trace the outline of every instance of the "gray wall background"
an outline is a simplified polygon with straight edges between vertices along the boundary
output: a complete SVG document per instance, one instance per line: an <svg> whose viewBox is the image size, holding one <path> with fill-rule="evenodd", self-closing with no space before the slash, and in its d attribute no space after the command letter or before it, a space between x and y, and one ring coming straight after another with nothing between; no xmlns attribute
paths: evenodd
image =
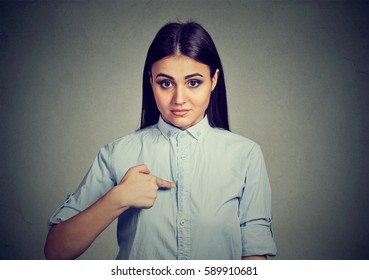
<svg viewBox="0 0 369 280"><path fill-rule="evenodd" d="M0 232L0 259L43 259L43 246L47 231L47 219L69 193L75 190L101 146L138 128L141 102L141 77L146 51L157 30L168 21L193 19L199 21L212 35L223 61L228 91L231 130L259 142L264 152L273 192L272 206L274 219L274 232L279 251L277 259L369 259L369 169L369 1L194 1L22 1L0 2ZM117 252L114 223L97 240L81 259L114 259Z"/></svg>

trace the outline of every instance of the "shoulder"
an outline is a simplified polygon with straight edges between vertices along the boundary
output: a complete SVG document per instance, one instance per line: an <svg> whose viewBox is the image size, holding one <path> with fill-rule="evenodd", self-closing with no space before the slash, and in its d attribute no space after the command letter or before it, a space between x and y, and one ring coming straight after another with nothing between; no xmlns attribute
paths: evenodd
<svg viewBox="0 0 369 280"><path fill-rule="evenodd" d="M242 168L246 169L242 172L239 174L244 174L245 170L253 166L257 166L264 161L262 151L258 143L244 136L222 129L212 128L209 134L211 138L206 140L214 144L209 148L212 153L218 153L221 157L223 162L229 163L234 162Z"/></svg>
<svg viewBox="0 0 369 280"><path fill-rule="evenodd" d="M214 139L219 143L224 143L222 144L231 147L231 146L241 148L250 151L254 149L258 149L260 148L258 144L254 141L244 136L231 132L227 130L216 128L211 128L209 136Z"/></svg>
<svg viewBox="0 0 369 280"><path fill-rule="evenodd" d="M157 125L153 125L144 129L141 129L120 137L107 144L102 147L102 150L105 150L111 153L122 150L127 150L134 149L141 146L145 142L150 142L159 137L160 137L161 133L157 127Z"/></svg>

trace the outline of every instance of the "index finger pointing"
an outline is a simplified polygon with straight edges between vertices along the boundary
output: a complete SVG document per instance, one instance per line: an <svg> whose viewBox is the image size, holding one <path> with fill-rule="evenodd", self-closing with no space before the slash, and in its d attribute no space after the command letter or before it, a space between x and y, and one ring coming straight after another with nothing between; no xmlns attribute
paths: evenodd
<svg viewBox="0 0 369 280"><path fill-rule="evenodd" d="M174 188L175 186L176 185L172 182L167 181L162 179L158 177L156 177L156 185L157 183L158 187L167 188Z"/></svg>

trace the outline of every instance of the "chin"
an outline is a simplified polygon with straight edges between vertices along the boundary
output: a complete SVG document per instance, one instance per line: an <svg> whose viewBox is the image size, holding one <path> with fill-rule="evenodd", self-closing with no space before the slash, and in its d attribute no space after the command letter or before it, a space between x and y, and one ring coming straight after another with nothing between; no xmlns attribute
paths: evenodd
<svg viewBox="0 0 369 280"><path fill-rule="evenodd" d="M180 129L184 130L190 127L191 127L191 122L182 118L171 118L170 120L169 118L169 123L174 126Z"/></svg>
<svg viewBox="0 0 369 280"><path fill-rule="evenodd" d="M178 121L174 121L173 120L172 125L180 129L184 130L190 127L191 125L190 123Z"/></svg>

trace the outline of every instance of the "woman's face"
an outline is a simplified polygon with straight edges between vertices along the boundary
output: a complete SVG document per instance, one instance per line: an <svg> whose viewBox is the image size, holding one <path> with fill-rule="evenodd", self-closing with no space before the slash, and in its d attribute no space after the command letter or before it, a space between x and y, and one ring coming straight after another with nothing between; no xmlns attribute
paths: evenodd
<svg viewBox="0 0 369 280"><path fill-rule="evenodd" d="M184 130L194 125L203 119L210 100L210 96L212 91L216 86L219 70L216 70L214 77L210 77L210 68L205 64L200 63L189 57L181 55L175 55L161 59L153 64L151 70L151 83L157 107L160 112L162 117L167 123Z"/></svg>

